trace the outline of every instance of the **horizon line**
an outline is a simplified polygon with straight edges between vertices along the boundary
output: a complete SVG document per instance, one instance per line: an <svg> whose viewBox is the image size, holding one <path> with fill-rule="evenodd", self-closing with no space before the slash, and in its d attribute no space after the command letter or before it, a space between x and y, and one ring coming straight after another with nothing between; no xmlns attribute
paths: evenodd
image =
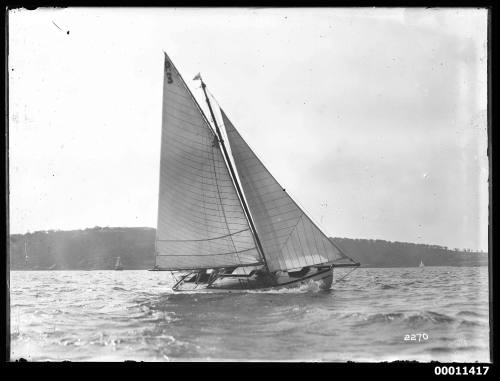
<svg viewBox="0 0 500 381"><path fill-rule="evenodd" d="M457 249L461 251L465 251L468 250L472 252L476 252L489 253L489 246L486 250L480 249L462 248L446 246L447 245L428 243L423 243L404 241L400 241L396 240L392 241L387 239L375 238L367 238L333 237L327 235L329 239L341 239L362 240L381 241L385 241L391 243L399 243L440 247L449 250L453 251ZM97 225L93 227L80 228L67 230L55 229L37 230L31 231L27 231L23 233L9 233L9 236L18 235L23 235L39 233L60 232L82 231L87 230L98 229L149 229L156 230L156 227L144 226L101 226Z"/></svg>

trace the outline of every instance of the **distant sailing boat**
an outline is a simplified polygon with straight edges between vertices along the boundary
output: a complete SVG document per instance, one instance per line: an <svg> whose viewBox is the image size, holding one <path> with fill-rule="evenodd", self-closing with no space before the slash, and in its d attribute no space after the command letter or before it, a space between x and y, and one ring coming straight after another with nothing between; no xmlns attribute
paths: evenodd
<svg viewBox="0 0 500 381"><path fill-rule="evenodd" d="M120 256L119 258L118 256L117 258L114 269L117 270L123 270L123 266L121 260Z"/></svg>
<svg viewBox="0 0 500 381"><path fill-rule="evenodd" d="M211 291L262 289L298 286L311 280L320 281L322 288L330 289L333 277L333 268L359 266L322 232L278 183L247 144L223 111L220 109L232 155L231 159L207 94L206 85L199 74L193 80L200 80L213 124L210 123L170 59L165 52L158 216L155 245L155 270L171 271L181 277L172 289L176 291L198 290Z"/></svg>
<svg viewBox="0 0 500 381"><path fill-rule="evenodd" d="M28 264L28 258L29 260L27 249L27 241L25 237L24 241L24 245L25 259L25 265L27 268Z"/></svg>
<svg viewBox="0 0 500 381"><path fill-rule="evenodd" d="M421 258L421 261L419 267L425 267L423 262Z"/></svg>

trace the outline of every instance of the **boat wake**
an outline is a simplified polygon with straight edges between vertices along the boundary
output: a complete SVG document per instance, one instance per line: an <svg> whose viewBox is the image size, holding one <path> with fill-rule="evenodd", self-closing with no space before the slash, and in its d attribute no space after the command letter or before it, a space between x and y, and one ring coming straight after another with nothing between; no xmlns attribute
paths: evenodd
<svg viewBox="0 0 500 381"><path fill-rule="evenodd" d="M267 294L288 294L309 293L324 292L328 292L331 290L324 290L321 288L322 284L321 280L318 281L314 280L309 280L308 282L304 283L297 287L283 288L263 290L249 290L248 293Z"/></svg>

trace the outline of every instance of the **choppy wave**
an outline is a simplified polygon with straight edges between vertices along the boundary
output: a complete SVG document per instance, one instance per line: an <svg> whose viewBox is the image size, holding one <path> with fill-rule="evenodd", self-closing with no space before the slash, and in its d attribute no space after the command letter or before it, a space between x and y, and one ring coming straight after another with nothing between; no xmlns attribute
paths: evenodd
<svg viewBox="0 0 500 381"><path fill-rule="evenodd" d="M318 282L310 282L298 288L216 294L193 292L174 293L171 289L173 281L165 272L129 271L78 271L12 272L11 277L11 346L13 359L22 357L29 360L118 361L128 360L147 361L259 361L384 361L388 360L489 361L487 268L426 268L416 269L360 269L340 281L336 281L330 291L321 290ZM425 333L427 340L405 340L408 335Z"/></svg>
<svg viewBox="0 0 500 381"><path fill-rule="evenodd" d="M361 326L370 326L378 324L401 324L410 328L420 325L425 325L429 324L436 325L452 325L452 324L465 322L465 320L459 320L451 316L431 311L423 311L419 312L413 312L409 313L397 312L384 313L366 314L348 314L342 317L345 319L353 319L357 321L356 325Z"/></svg>

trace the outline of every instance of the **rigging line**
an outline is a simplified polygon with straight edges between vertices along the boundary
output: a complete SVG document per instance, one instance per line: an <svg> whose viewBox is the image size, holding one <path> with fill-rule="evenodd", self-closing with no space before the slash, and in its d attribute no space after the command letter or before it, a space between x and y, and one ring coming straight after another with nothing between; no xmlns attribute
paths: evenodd
<svg viewBox="0 0 500 381"><path fill-rule="evenodd" d="M342 277L341 278L334 281L333 284L334 284L340 281L356 270L359 267L354 267L354 268Z"/></svg>
<svg viewBox="0 0 500 381"><path fill-rule="evenodd" d="M303 247L302 244L300 236L300 229L297 229L297 233L296 235L298 243L299 243L300 251L302 254L302 256L296 255L299 256L299 263L301 263L302 267L303 266L307 266L307 262L305 258L305 252ZM302 266L302 264L303 261L305 263ZM299 222L300 224L300 221Z"/></svg>
<svg viewBox="0 0 500 381"><path fill-rule="evenodd" d="M338 243L336 243L333 241L331 241L332 243L339 251L344 257L345 258L349 259L350 260L354 263L356 263L353 259L346 255L345 252Z"/></svg>
<svg viewBox="0 0 500 381"><path fill-rule="evenodd" d="M318 247L315 236L314 231L311 227L311 224L304 224L303 232L307 246L312 249L311 250L309 257L310 259L313 263L317 263L318 260L321 261Z"/></svg>
<svg viewBox="0 0 500 381"><path fill-rule="evenodd" d="M209 228L207 208L206 207L207 202L206 193L206 187L207 183L205 181L205 177L201 176L195 175L201 183L201 194L199 195L201 198L201 217L198 215L194 216L194 211L190 210L189 213L184 220L185 221L192 219L193 216L202 220L203 222L205 237L209 236L208 228ZM207 141L205 136L202 136L201 139L204 145L208 145L208 141ZM181 227L186 230L184 226ZM179 204L173 204L179 206ZM183 201L185 199L182 197ZM200 172L203 173L205 172Z"/></svg>
<svg viewBox="0 0 500 381"><path fill-rule="evenodd" d="M280 253L284 260L285 259L283 254L282 251L289 239L296 229L298 225L304 214L302 213L299 218L298 218L296 223L291 230L287 237L285 241L278 249ZM299 255L295 254L296 257L299 257L297 256ZM299 264L301 263L299 262L298 262Z"/></svg>
<svg viewBox="0 0 500 381"><path fill-rule="evenodd" d="M176 283L178 283L178 280L176 276L175 275L174 271L170 271L171 276L173 277Z"/></svg>
<svg viewBox="0 0 500 381"><path fill-rule="evenodd" d="M315 247L311 243L310 237L308 236L307 229L308 224L307 224L302 220L297 230L297 235L298 235L301 242L302 243L304 243L306 250L307 248L307 253L304 252L303 259L310 265L315 263L315 253L314 251Z"/></svg>
<svg viewBox="0 0 500 381"><path fill-rule="evenodd" d="M207 191L209 187L209 182L205 182L204 178L200 181L202 182L203 202L203 210L204 228L205 234L207 237L210 235L209 230L209 216L217 215L218 218L219 211L216 205L213 215L208 209L206 205L210 203L207 198ZM209 140L214 138L210 137L203 136L203 143L209 146L210 142ZM211 183L210 187L212 187ZM212 180L214 179L209 179Z"/></svg>
<svg viewBox="0 0 500 381"><path fill-rule="evenodd" d="M313 229L312 225L309 225L310 230L314 241L314 243L316 250L316 257L317 257L320 262L321 260L321 254L320 256L321 251L318 244L318 240L316 231ZM320 240L321 242L321 237Z"/></svg>
<svg viewBox="0 0 500 381"><path fill-rule="evenodd" d="M217 172L215 168L215 155L214 151L216 151L216 147L214 145L212 148L212 157L213 167L215 182L217 188L217 192L221 206L222 212L226 225L233 248L235 252L237 251L236 247L232 238L231 231L230 231L226 216L219 189L218 185L218 181ZM236 255L238 262L242 262L238 254L236 254Z"/></svg>

